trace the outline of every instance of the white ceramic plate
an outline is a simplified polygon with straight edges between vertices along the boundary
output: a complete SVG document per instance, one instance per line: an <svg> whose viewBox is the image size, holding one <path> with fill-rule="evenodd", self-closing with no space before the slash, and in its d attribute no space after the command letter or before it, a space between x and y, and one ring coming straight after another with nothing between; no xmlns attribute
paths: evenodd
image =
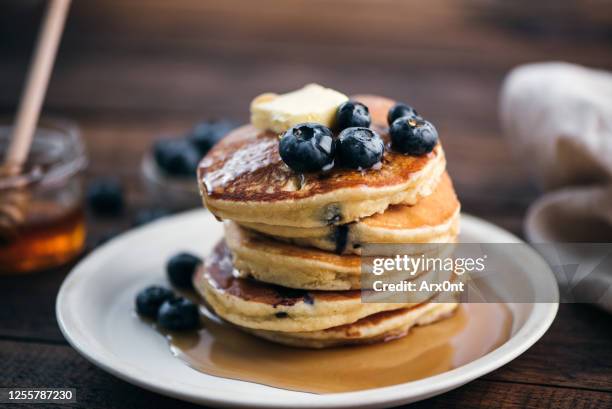
<svg viewBox="0 0 612 409"><path fill-rule="evenodd" d="M171 355L165 339L136 317L133 311L134 296L141 288L154 283L165 284L164 266L167 259L177 251L186 250L205 255L222 235L222 226L205 210L196 210L160 220L121 235L99 248L77 265L63 283L57 299L56 314L62 332L71 345L89 361L120 378L149 390L180 399L213 406L240 406L273 408L290 406L296 408L370 408L394 406L427 398L448 391L496 369L517 357L537 341L551 325L558 308L558 303L536 304L509 304L514 320L511 339L492 352L468 364L444 373L421 380L393 386L355 392L318 395L285 390L252 383L211 376L195 371ZM462 215L462 239L473 242L515 242L520 240L504 230L474 217ZM521 257L523 276L516 279L530 280L526 266L537 265L539 271L549 272L545 278L556 288L556 282L543 261L534 251Z"/></svg>

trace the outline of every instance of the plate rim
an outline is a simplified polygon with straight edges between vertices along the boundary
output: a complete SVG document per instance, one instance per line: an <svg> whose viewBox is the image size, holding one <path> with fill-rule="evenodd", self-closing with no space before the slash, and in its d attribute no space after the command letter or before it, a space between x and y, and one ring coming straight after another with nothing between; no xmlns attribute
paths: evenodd
<svg viewBox="0 0 612 409"><path fill-rule="evenodd" d="M511 338L498 348L467 364L443 373L415 381L385 387L349 392L326 394L312 394L312 399L293 401L290 406L297 408L335 408L378 407L398 405L417 399L425 399L459 387L508 363L523 353L539 340L552 324L558 311L559 302L552 303L532 303L532 310L524 324ZM185 218L199 217L207 211L203 209L195 209L163 218L120 234L89 254L76 264L65 278L57 295L55 307L56 317L61 333L70 345L85 359L107 372L127 382L153 392L198 404L229 407L280 408L288 406L279 402L255 402L251 399L237 394L231 396L202 388L191 392L178 390L158 381L153 377L142 378L117 361L108 363L104 354L96 350L94 346L83 344L78 335L78 331L70 327L71 311L65 311L67 299L80 271L86 271L93 256L102 257L104 253L109 252L122 241L145 230ZM492 231L509 242L524 242L508 231L477 217L461 213L462 223L469 223L480 229ZM545 262L535 250L529 248L530 256ZM548 267L545 271L556 285L553 273ZM413 392L409 394L406 388L407 384ZM555 296L558 301L558 288ZM359 402L357 407L353 402Z"/></svg>

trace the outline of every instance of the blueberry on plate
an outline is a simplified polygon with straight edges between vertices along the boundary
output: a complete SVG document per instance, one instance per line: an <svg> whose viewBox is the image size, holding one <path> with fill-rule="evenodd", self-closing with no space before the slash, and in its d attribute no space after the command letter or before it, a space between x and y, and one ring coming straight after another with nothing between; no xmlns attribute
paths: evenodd
<svg viewBox="0 0 612 409"><path fill-rule="evenodd" d="M279 148L280 155L284 162L292 169L297 172L312 172L330 169L334 165L335 145L332 133L330 129L322 125L314 123L301 123L287 130L280 141Z"/></svg>
<svg viewBox="0 0 612 409"><path fill-rule="evenodd" d="M425 120L413 117L402 117L395 120L390 127L390 133L393 149L402 153L418 156L431 152L434 148L438 141L438 133L434 126L429 122Z"/></svg>
<svg viewBox="0 0 612 409"><path fill-rule="evenodd" d="M175 255L168 260L166 267L167 274L170 281L173 285L179 288L188 289L193 287L192 279L196 270L202 263L202 259L192 254L186 252L182 252Z"/></svg>
<svg viewBox="0 0 612 409"><path fill-rule="evenodd" d="M168 174L174 176L194 176L201 157L199 150L187 140L175 139L166 139L157 141L154 146L154 157L158 166Z"/></svg>
<svg viewBox="0 0 612 409"><path fill-rule="evenodd" d="M412 107L406 104L402 103L396 103L388 112L387 120L389 125L391 126L395 120L401 117L416 117L420 118L418 112Z"/></svg>
<svg viewBox="0 0 612 409"><path fill-rule="evenodd" d="M218 142L231 130L236 126L233 123L227 120L218 120L220 121L204 122L196 124L190 133L187 138L199 151L201 155L204 155Z"/></svg>
<svg viewBox="0 0 612 409"><path fill-rule="evenodd" d="M336 153L339 164L345 167L353 169L367 169L380 162L383 156L384 150L384 143L380 136L372 129L361 127L353 127L345 129L341 132L337 140Z"/></svg>
<svg viewBox="0 0 612 409"><path fill-rule="evenodd" d="M158 317L158 311L161 305L166 301L173 299L174 295L172 291L166 288L158 286L151 286L142 290L138 293L135 301L137 313L142 316L154 319Z"/></svg>
<svg viewBox="0 0 612 409"><path fill-rule="evenodd" d="M86 195L88 205L95 214L112 216L120 214L124 207L123 190L120 182L115 179L97 179L89 184Z"/></svg>
<svg viewBox="0 0 612 409"><path fill-rule="evenodd" d="M371 123L371 119L369 109L363 104L355 101L349 100L340 105L337 111L336 118L336 129L339 131L352 127L369 127Z"/></svg>
<svg viewBox="0 0 612 409"><path fill-rule="evenodd" d="M165 329L178 331L198 329L200 321L198 307L198 306L184 297L177 297L165 301L158 310L157 323Z"/></svg>

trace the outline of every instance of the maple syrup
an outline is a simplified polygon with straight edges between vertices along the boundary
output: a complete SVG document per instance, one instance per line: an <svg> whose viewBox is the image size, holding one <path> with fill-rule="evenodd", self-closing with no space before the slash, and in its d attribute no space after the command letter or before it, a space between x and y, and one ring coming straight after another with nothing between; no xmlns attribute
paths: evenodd
<svg viewBox="0 0 612 409"><path fill-rule="evenodd" d="M316 393L347 392L394 385L421 379L448 371L473 361L502 345L510 337L512 325L512 314L505 304L483 304L462 304L452 316L432 324L413 328L407 336L395 340L368 345L337 347L319 350L283 346L247 334L224 322L209 312L205 314L204 327L199 332L166 335L173 354L194 369L210 375L256 383L289 390Z"/></svg>

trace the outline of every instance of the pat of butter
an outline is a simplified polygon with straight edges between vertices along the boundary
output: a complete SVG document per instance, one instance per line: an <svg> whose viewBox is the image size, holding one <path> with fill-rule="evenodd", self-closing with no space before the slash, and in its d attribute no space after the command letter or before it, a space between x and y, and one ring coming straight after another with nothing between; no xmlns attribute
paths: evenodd
<svg viewBox="0 0 612 409"><path fill-rule="evenodd" d="M251 102L251 123L256 127L263 130L270 130L281 133L297 124L305 122L315 122L329 127L333 125L338 106L348 100L347 96L337 91L314 84L309 84L301 89L282 95L267 93L260 95Z"/></svg>

